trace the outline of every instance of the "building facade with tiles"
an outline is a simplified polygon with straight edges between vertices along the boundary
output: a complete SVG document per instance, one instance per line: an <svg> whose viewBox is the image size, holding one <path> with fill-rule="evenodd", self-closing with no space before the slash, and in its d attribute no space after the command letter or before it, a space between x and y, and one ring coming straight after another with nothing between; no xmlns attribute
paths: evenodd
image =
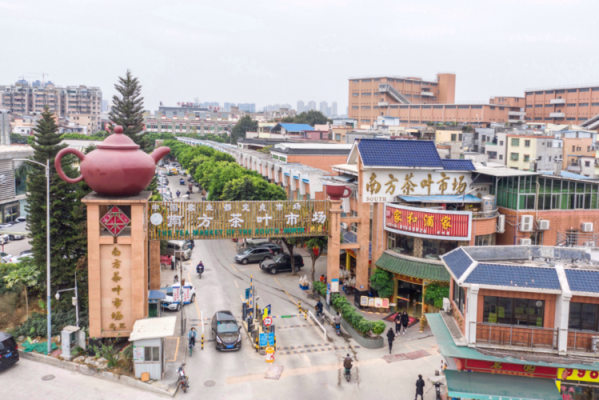
<svg viewBox="0 0 599 400"><path fill-rule="evenodd" d="M599 334L599 265L589 250L540 246L506 246L502 247L463 247L441 256L444 265L451 277L449 307L438 314L426 314L450 370L456 370L446 375L450 395L459 385L457 371L468 371L469 379L487 381L487 395L494 395L506 379L497 375L529 377L527 390L539 397L526 397L520 393L521 398L563 398L559 395L576 393L576 399L595 400L599 391L599 355L597 351L597 338ZM542 388L552 397L538 396ZM513 385L520 383L520 378L512 378ZM503 387L503 396L509 395Z"/></svg>

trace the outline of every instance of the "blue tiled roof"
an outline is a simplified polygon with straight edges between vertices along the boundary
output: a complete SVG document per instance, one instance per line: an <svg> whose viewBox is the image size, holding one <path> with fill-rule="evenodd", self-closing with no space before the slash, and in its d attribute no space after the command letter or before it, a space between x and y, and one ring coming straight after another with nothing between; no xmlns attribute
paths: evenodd
<svg viewBox="0 0 599 400"><path fill-rule="evenodd" d="M448 268L452 271L455 276L459 279L468 268L473 262L472 260L464 250L460 248L458 248L442 256L441 257L444 262Z"/></svg>
<svg viewBox="0 0 599 400"><path fill-rule="evenodd" d="M561 288L557 274L554 268L543 268L507 265L491 264L478 264L476 268L471 272L464 283L481 284L503 286L560 290Z"/></svg>
<svg viewBox="0 0 599 400"><path fill-rule="evenodd" d="M579 292L592 292L599 293L599 271L581 270L566 269L565 271L568 282L571 290Z"/></svg>
<svg viewBox="0 0 599 400"><path fill-rule="evenodd" d="M366 139L361 139L358 145L359 152L365 166L385 166L416 167L444 168L433 141L411 140Z"/></svg>
<svg viewBox="0 0 599 400"><path fill-rule="evenodd" d="M313 127L307 124L284 123L283 123L279 124L286 130L292 132L310 131L314 131Z"/></svg>
<svg viewBox="0 0 599 400"><path fill-rule="evenodd" d="M449 159L442 159L441 162L445 170L464 171L474 171L475 168L471 160Z"/></svg>

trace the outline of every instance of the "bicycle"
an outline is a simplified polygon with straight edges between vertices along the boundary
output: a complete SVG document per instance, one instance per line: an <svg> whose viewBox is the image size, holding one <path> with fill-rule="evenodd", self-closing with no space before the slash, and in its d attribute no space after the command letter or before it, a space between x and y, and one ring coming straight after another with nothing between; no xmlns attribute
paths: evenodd
<svg viewBox="0 0 599 400"><path fill-rule="evenodd" d="M193 350L193 349L195 346L195 344L193 340L189 340L188 346L189 348L189 355L191 358Z"/></svg>

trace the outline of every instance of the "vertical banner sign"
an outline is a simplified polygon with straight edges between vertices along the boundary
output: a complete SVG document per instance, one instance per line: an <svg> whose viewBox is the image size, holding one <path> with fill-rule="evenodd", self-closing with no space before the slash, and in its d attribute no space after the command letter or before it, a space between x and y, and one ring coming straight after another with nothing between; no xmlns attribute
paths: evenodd
<svg viewBox="0 0 599 400"><path fill-rule="evenodd" d="M150 223L149 228L149 240L192 239L259 238L280 237L317 236L327 236L329 229L329 214L330 206L328 200L311 200L307 201L251 201L229 202L224 201L210 202L149 202Z"/></svg>
<svg viewBox="0 0 599 400"><path fill-rule="evenodd" d="M189 304L191 299L191 287L189 286L184 286L183 289L182 295L182 299L184 304Z"/></svg>
<svg viewBox="0 0 599 400"><path fill-rule="evenodd" d="M178 285L172 287L173 291L172 293L173 301L174 303L178 303L181 302L181 287Z"/></svg>

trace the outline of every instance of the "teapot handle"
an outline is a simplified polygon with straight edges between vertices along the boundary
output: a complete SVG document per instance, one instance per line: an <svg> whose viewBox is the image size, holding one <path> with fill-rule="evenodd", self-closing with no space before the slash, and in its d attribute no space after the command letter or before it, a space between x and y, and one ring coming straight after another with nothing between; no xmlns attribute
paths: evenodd
<svg viewBox="0 0 599 400"><path fill-rule="evenodd" d="M80 175L76 178L70 178L64 174L62 168L61 161L64 156L68 154L72 154L79 158L82 162L86 156L82 152L76 149L72 148L65 148L60 150L56 156L55 161L55 167L60 178L67 182L72 184L77 183L84 179L82 175Z"/></svg>

